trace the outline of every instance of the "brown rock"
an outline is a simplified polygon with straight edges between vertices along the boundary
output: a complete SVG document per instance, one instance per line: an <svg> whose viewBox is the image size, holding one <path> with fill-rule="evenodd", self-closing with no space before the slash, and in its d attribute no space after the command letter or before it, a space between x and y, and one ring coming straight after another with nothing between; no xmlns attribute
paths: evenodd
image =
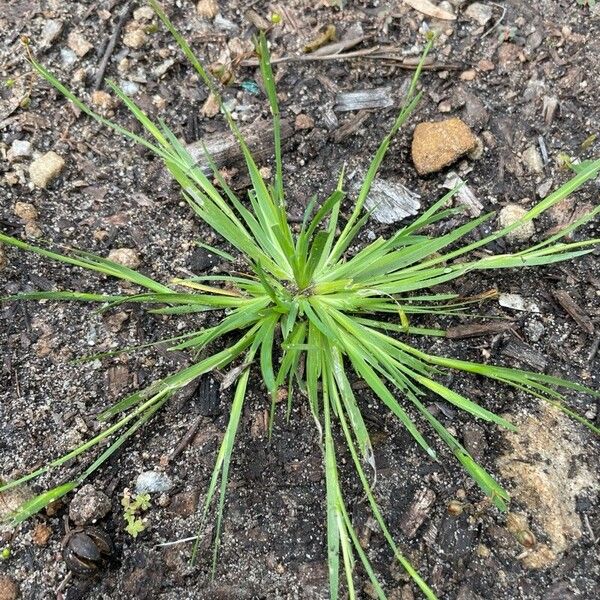
<svg viewBox="0 0 600 600"><path fill-rule="evenodd" d="M310 116L303 113L301 113L296 116L295 121L295 129L297 130L308 129L312 129L314 126L314 120Z"/></svg>
<svg viewBox="0 0 600 600"><path fill-rule="evenodd" d="M477 66L480 70L485 72L494 70L495 68L495 64L491 61L485 58L480 60L477 64Z"/></svg>
<svg viewBox="0 0 600 600"><path fill-rule="evenodd" d="M25 224L24 231L27 238L33 239L37 239L42 237L43 233L39 226L33 221L30 221Z"/></svg>
<svg viewBox="0 0 600 600"><path fill-rule="evenodd" d="M172 512L182 517L188 517L194 514L198 506L199 494L198 490L182 491L174 496L173 497L169 509Z"/></svg>
<svg viewBox="0 0 600 600"><path fill-rule="evenodd" d="M26 222L35 221L38 217L38 213L34 205L30 203L24 202L16 202L14 207L14 211L15 215L21 219Z"/></svg>
<svg viewBox="0 0 600 600"><path fill-rule="evenodd" d="M466 124L458 118L452 118L443 121L419 123L415 129L412 145L412 158L416 169L419 175L423 175L436 172L451 164L474 149L477 144L476 138Z"/></svg>
<svg viewBox="0 0 600 600"><path fill-rule="evenodd" d="M123 43L127 46L133 49L139 49L146 43L147 37L146 32L142 29L138 28L127 32L123 37Z"/></svg>
<svg viewBox="0 0 600 600"><path fill-rule="evenodd" d="M91 98L92 104L97 107L105 111L110 110L113 106L113 99L111 95L106 92L101 90L93 91Z"/></svg>
<svg viewBox="0 0 600 600"><path fill-rule="evenodd" d="M20 590L18 585L16 581L10 577L6 575L0 575L0 600L13 600L17 599L20 595Z"/></svg>
<svg viewBox="0 0 600 600"><path fill-rule="evenodd" d="M51 535L51 530L46 523L40 522L35 527L32 533L32 539L34 543L39 546L45 546L48 542Z"/></svg>

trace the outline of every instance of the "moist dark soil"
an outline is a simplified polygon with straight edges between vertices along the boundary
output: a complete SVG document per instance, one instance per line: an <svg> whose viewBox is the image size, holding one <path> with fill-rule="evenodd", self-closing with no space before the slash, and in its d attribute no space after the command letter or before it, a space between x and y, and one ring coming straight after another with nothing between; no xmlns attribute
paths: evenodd
<svg viewBox="0 0 600 600"><path fill-rule="evenodd" d="M402 2L294 1L278 4L218 0L218 16L201 18L191 0L164 0L165 9L206 63L221 62L232 72L223 96L243 127L269 116L256 67L239 64L259 21L277 11L282 20L269 34L273 56L297 55L329 25L336 25L337 39L364 38L346 52L389 45L403 61L369 57L287 62L275 67L283 117L296 126L285 142L284 171L290 215L298 219L311 196L327 197L344 162L351 179L359 176L393 121L411 73L405 64L419 55L427 28L440 32L431 67L422 78L423 99L415 117L393 143L380 176L420 193L423 210L444 193L445 171L419 179L410 160L410 143L416 122L459 116L481 137L483 154L453 166L488 212L512 202L527 207L569 178L560 155L583 159L600 153L597 135L600 124L600 10L571 0L511 1L472 7L463 0L440 3L456 20L435 20ZM112 511L97 523L115 542L114 558L93 577L67 577L60 547L72 495L14 529L2 528L2 546L11 547L11 557L0 562L0 598L14 598L15 584L22 598L158 598L173 599L328 598L324 519L324 483L319 438L303 396L294 397L289 423L280 406L271 440L266 433L267 397L259 378L253 376L231 469L222 545L215 579L211 581L211 525L202 534L198 564L189 566L190 543L157 547L195 534L199 520L196 504L202 500L227 420L230 390L215 396L205 382L185 398L175 399L88 481L111 499ZM398 422L357 382L357 394L372 432L377 470L376 494L396 540L441 599L597 599L599 519L598 440L584 427L546 410L534 399L470 377L455 376L451 386L495 411L555 432L565 461L534 445L527 457L517 453L519 442L432 399L431 409L515 496L510 509L524 516L539 545L549 549L538 565L508 530L505 515L490 507L450 454L438 443L439 463L425 456ZM177 276L227 270L195 247L196 240L230 248L195 218L155 158L82 115L31 73L19 38L26 35L37 58L87 101L125 1L0 0L0 228L7 234L108 255L111 249L131 248L139 255L142 271L165 283ZM193 359L190 355L167 353L162 347L81 363L74 359L182 333L209 322L193 315L175 318L154 316L130 306L100 314L85 304L4 302L0 307L0 475L4 481L21 476L89 439L100 427L95 415L118 398ZM491 299L476 309L483 316L510 318L511 330L463 339L411 340L435 353L552 373L597 387L600 274L596 252L574 262L536 269L472 276L444 289L470 296L492 288L522 296L538 305L538 312L512 310ZM188 143L227 131L222 118L201 111L208 95L157 19L131 12L105 69L153 116L162 118ZM119 291L117 282L6 247L6 266L0 268L0 295L33 290ZM358 532L391 598L409 600L420 593L395 563L370 514L341 443L339 452L346 500ZM164 471L174 484L168 492L153 495L146 530L134 539L125 532L121 499L142 471ZM586 186L536 224L538 237L598 202L598 182ZM390 107L344 112L335 109L337 92L389 87ZM28 163L51 149L66 160L66 168L44 191L30 184ZM22 494L40 492L80 471L88 459L80 458L32 483ZM538 479L506 475L501 466L512 461L549 476L554 487L537 490ZM568 401L582 414L598 424L598 406L588 394L571 393ZM593 325L583 328L556 298L556 290L566 291ZM369 220L358 245L399 228ZM569 521L558 538L545 519L553 503ZM15 212L16 202L33 203L39 215L29 229ZM8 152L16 139L31 142L33 156L16 159ZM233 159L224 164L236 187L244 188L243 167ZM145 28L147 40L139 49L124 44L123 34ZM101 108L127 127L137 127L123 106ZM356 565L359 598L375 597L363 569ZM63 23L59 35L44 42L42 32L51 19ZM197 418L198 430L178 456L170 457ZM418 323L446 328L461 321L425 317ZM459 517L448 514L448 503L457 499L470 506ZM543 161L540 169L523 152L533 146ZM90 46L84 56L71 36L79 33ZM594 224L580 235L598 235Z"/></svg>

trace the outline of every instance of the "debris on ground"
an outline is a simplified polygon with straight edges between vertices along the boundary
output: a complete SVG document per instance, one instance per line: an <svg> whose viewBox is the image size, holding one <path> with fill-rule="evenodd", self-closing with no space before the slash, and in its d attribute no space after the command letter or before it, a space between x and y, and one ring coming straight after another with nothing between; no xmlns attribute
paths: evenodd
<svg viewBox="0 0 600 600"><path fill-rule="evenodd" d="M372 183L370 191L365 201L364 206L365 210L372 211L371 215L377 222L388 224L398 222L409 216L417 214L421 204L419 200L419 195L400 183L381 178L375 178ZM364 173L356 177L352 189L356 195L359 191L364 175Z"/></svg>

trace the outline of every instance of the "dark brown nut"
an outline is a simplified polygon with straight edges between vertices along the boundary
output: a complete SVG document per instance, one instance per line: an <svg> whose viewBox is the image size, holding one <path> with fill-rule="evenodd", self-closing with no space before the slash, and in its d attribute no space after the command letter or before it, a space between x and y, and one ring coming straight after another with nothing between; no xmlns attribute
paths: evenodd
<svg viewBox="0 0 600 600"><path fill-rule="evenodd" d="M94 574L98 569L98 565L92 561L79 557L70 547L65 547L63 550L63 558L69 570L78 575L86 575L88 576Z"/></svg>
<svg viewBox="0 0 600 600"><path fill-rule="evenodd" d="M67 533L63 541L63 557L68 568L75 574L85 576L89 576L95 573L103 563L105 558L109 557L113 553L114 549L111 539L106 532L99 528L95 527L86 527L70 530L67 524Z"/></svg>
<svg viewBox="0 0 600 600"><path fill-rule="evenodd" d="M108 556L114 552L114 547L110 536L102 529L95 527L87 527L83 530L85 534L92 539L101 555Z"/></svg>
<svg viewBox="0 0 600 600"><path fill-rule="evenodd" d="M93 539L83 531L78 533L74 533L70 538L68 542L68 548L74 552L80 558L91 561L99 561L101 558L101 554Z"/></svg>

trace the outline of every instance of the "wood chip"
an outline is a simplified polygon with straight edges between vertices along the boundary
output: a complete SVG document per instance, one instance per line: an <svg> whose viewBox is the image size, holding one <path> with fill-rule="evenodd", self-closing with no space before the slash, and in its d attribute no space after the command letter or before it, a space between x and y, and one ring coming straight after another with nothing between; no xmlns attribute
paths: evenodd
<svg viewBox="0 0 600 600"><path fill-rule="evenodd" d="M333 134L333 139L335 143L339 143L357 131L363 124L369 116L370 112L366 110L361 110L343 123Z"/></svg>
<svg viewBox="0 0 600 600"><path fill-rule="evenodd" d="M462 178L459 177L455 171L449 171L443 185L443 187L450 190L459 185L462 186L455 196L457 202L465 206L467 210L472 217L478 217L481 213L483 209L483 205L477 198L471 189Z"/></svg>
<svg viewBox="0 0 600 600"><path fill-rule="evenodd" d="M375 178L372 183L371 188L364 204L364 208L368 211L372 210L372 217L380 223L391 224L402 220L409 216L417 214L421 206L418 194L410 190L400 183L381 178ZM366 173L362 173L353 183L352 188L354 192L358 194Z"/></svg>
<svg viewBox="0 0 600 600"><path fill-rule="evenodd" d="M242 156L239 146L233 134L216 133L186 146L189 152L206 175L211 174L212 170L204 152L204 147L218 168L240 161ZM257 163L272 155L272 124L267 121L258 121L249 126L242 129L242 133ZM281 136L283 140L291 136L294 129L288 120L281 120Z"/></svg>
<svg viewBox="0 0 600 600"><path fill-rule="evenodd" d="M589 334L593 335L595 330L591 319L566 291L562 290L553 290L552 294L562 307L581 328Z"/></svg>
<svg viewBox="0 0 600 600"><path fill-rule="evenodd" d="M428 0L404 0L404 2L419 12L431 17L443 20L456 20L456 15L453 14L437 6Z"/></svg>
<svg viewBox="0 0 600 600"><path fill-rule="evenodd" d="M391 87L381 87L365 90L355 90L347 92L341 92L336 95L334 110L340 112L379 108L385 108L394 105Z"/></svg>
<svg viewBox="0 0 600 600"><path fill-rule="evenodd" d="M426 488L418 491L415 495L411 504L406 512L403 516L400 523L400 527L403 533L409 538L414 537L418 530L425 520L435 500L436 496L434 492L430 489Z"/></svg>
<svg viewBox="0 0 600 600"><path fill-rule="evenodd" d="M508 330L512 327L512 323L504 321L493 321L489 323L471 323L452 327L446 330L446 337L453 339L460 339L483 336L491 334L495 334L504 332Z"/></svg>
<svg viewBox="0 0 600 600"><path fill-rule="evenodd" d="M516 359L526 364L539 371L544 371L547 366L547 359L539 352L525 343L513 337L502 350L502 354Z"/></svg>

